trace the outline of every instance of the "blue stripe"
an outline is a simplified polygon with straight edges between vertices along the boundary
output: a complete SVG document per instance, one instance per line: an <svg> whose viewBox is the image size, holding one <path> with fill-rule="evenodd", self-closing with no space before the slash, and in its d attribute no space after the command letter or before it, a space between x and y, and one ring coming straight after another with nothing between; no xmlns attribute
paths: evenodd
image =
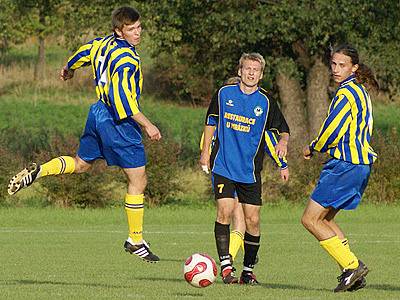
<svg viewBox="0 0 400 300"><path fill-rule="evenodd" d="M128 101L128 99L123 89L122 83L124 78L124 72L122 71L117 73L119 74L119 78L118 87L119 93L124 110L127 116L132 116L132 111ZM120 116L119 117L120 119Z"/></svg>

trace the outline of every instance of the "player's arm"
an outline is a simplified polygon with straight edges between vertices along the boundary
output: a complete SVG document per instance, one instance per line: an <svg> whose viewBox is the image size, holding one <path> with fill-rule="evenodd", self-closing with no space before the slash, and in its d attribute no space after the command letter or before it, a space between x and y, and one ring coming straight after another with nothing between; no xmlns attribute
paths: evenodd
<svg viewBox="0 0 400 300"><path fill-rule="evenodd" d="M269 111L267 122L267 129L274 130L278 132L279 136L279 141L275 147L275 151L280 158L285 157L287 154L288 145L290 133L289 127L277 103L273 98L269 98L270 102L270 106Z"/></svg>
<svg viewBox="0 0 400 300"><path fill-rule="evenodd" d="M140 110L138 100L140 96L140 90L135 79L135 75L139 70L139 66L137 61L132 59L123 63L123 67L117 69L112 76L109 91L110 102L114 104L112 107L114 111L117 120L121 120L130 117L143 127L146 133L152 141L161 139L161 134L159 130Z"/></svg>
<svg viewBox="0 0 400 300"><path fill-rule="evenodd" d="M204 131L203 132L203 142L201 146L200 164L204 170L210 168L210 150L212 141L216 127L218 123L219 117L219 107L218 103L219 99L219 90L213 96L206 114Z"/></svg>
<svg viewBox="0 0 400 300"><path fill-rule="evenodd" d="M278 141L275 135L272 131L268 130L265 133L265 151L270 157L277 165L280 169L280 174L283 181L287 181L289 178L289 170L286 157L279 157L276 152L275 148L278 143Z"/></svg>
<svg viewBox="0 0 400 300"><path fill-rule="evenodd" d="M60 79L65 81L66 80L73 78L75 70L82 67L87 66L91 64L91 51L93 47L94 44L98 43L98 41L102 39L101 38L97 38L80 47L68 60L67 64L60 69Z"/></svg>
<svg viewBox="0 0 400 300"><path fill-rule="evenodd" d="M203 133L203 142L201 146L200 164L205 172L208 173L208 169L210 168L210 150L213 137L216 127L214 126L205 125Z"/></svg>
<svg viewBox="0 0 400 300"><path fill-rule="evenodd" d="M329 149L337 146L340 140L346 132L349 126L352 119L351 111L351 107L349 102L347 98L343 95L338 95L333 100L327 116L322 125L318 135L312 142L303 149L303 155L305 159L311 158L313 151L324 152L328 151Z"/></svg>

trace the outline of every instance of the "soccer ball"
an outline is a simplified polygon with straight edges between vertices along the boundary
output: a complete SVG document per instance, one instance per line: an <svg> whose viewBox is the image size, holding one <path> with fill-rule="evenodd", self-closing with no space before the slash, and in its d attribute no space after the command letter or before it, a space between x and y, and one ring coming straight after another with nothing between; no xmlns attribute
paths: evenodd
<svg viewBox="0 0 400 300"><path fill-rule="evenodd" d="M213 258L206 254L199 253L195 253L186 259L184 266L184 277L186 281L190 284L195 287L203 288L208 286L212 284L215 280L217 275L217 266Z"/></svg>

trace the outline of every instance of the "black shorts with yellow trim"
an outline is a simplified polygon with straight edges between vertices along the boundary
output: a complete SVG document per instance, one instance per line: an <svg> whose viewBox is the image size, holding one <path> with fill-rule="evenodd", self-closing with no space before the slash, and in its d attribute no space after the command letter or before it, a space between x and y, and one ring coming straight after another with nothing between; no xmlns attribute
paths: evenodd
<svg viewBox="0 0 400 300"><path fill-rule="evenodd" d="M212 180L215 197L216 200L223 198L234 198L238 197L240 203L262 206L261 191L261 178L260 174L256 175L256 182L251 184L237 182L220 175L213 173L212 176Z"/></svg>

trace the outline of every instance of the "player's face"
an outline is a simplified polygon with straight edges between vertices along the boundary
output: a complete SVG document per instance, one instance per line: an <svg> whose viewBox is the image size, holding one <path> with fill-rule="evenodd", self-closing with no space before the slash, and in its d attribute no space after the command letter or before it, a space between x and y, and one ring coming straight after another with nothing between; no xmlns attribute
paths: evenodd
<svg viewBox="0 0 400 300"><path fill-rule="evenodd" d="M133 24L123 26L122 30L116 29L115 30L118 35L122 38L129 42L131 45L135 46L139 44L140 42L141 33L142 29L140 19Z"/></svg>
<svg viewBox="0 0 400 300"><path fill-rule="evenodd" d="M243 61L243 64L238 73L241 78L241 83L248 87L253 87L257 86L262 77L263 73L262 72L262 66L260 62L247 59Z"/></svg>
<svg viewBox="0 0 400 300"><path fill-rule="evenodd" d="M331 64L331 68L333 77L336 83L339 83L343 81L351 75L358 69L358 65L353 65L351 61L351 57L341 53L336 53L332 55Z"/></svg>

